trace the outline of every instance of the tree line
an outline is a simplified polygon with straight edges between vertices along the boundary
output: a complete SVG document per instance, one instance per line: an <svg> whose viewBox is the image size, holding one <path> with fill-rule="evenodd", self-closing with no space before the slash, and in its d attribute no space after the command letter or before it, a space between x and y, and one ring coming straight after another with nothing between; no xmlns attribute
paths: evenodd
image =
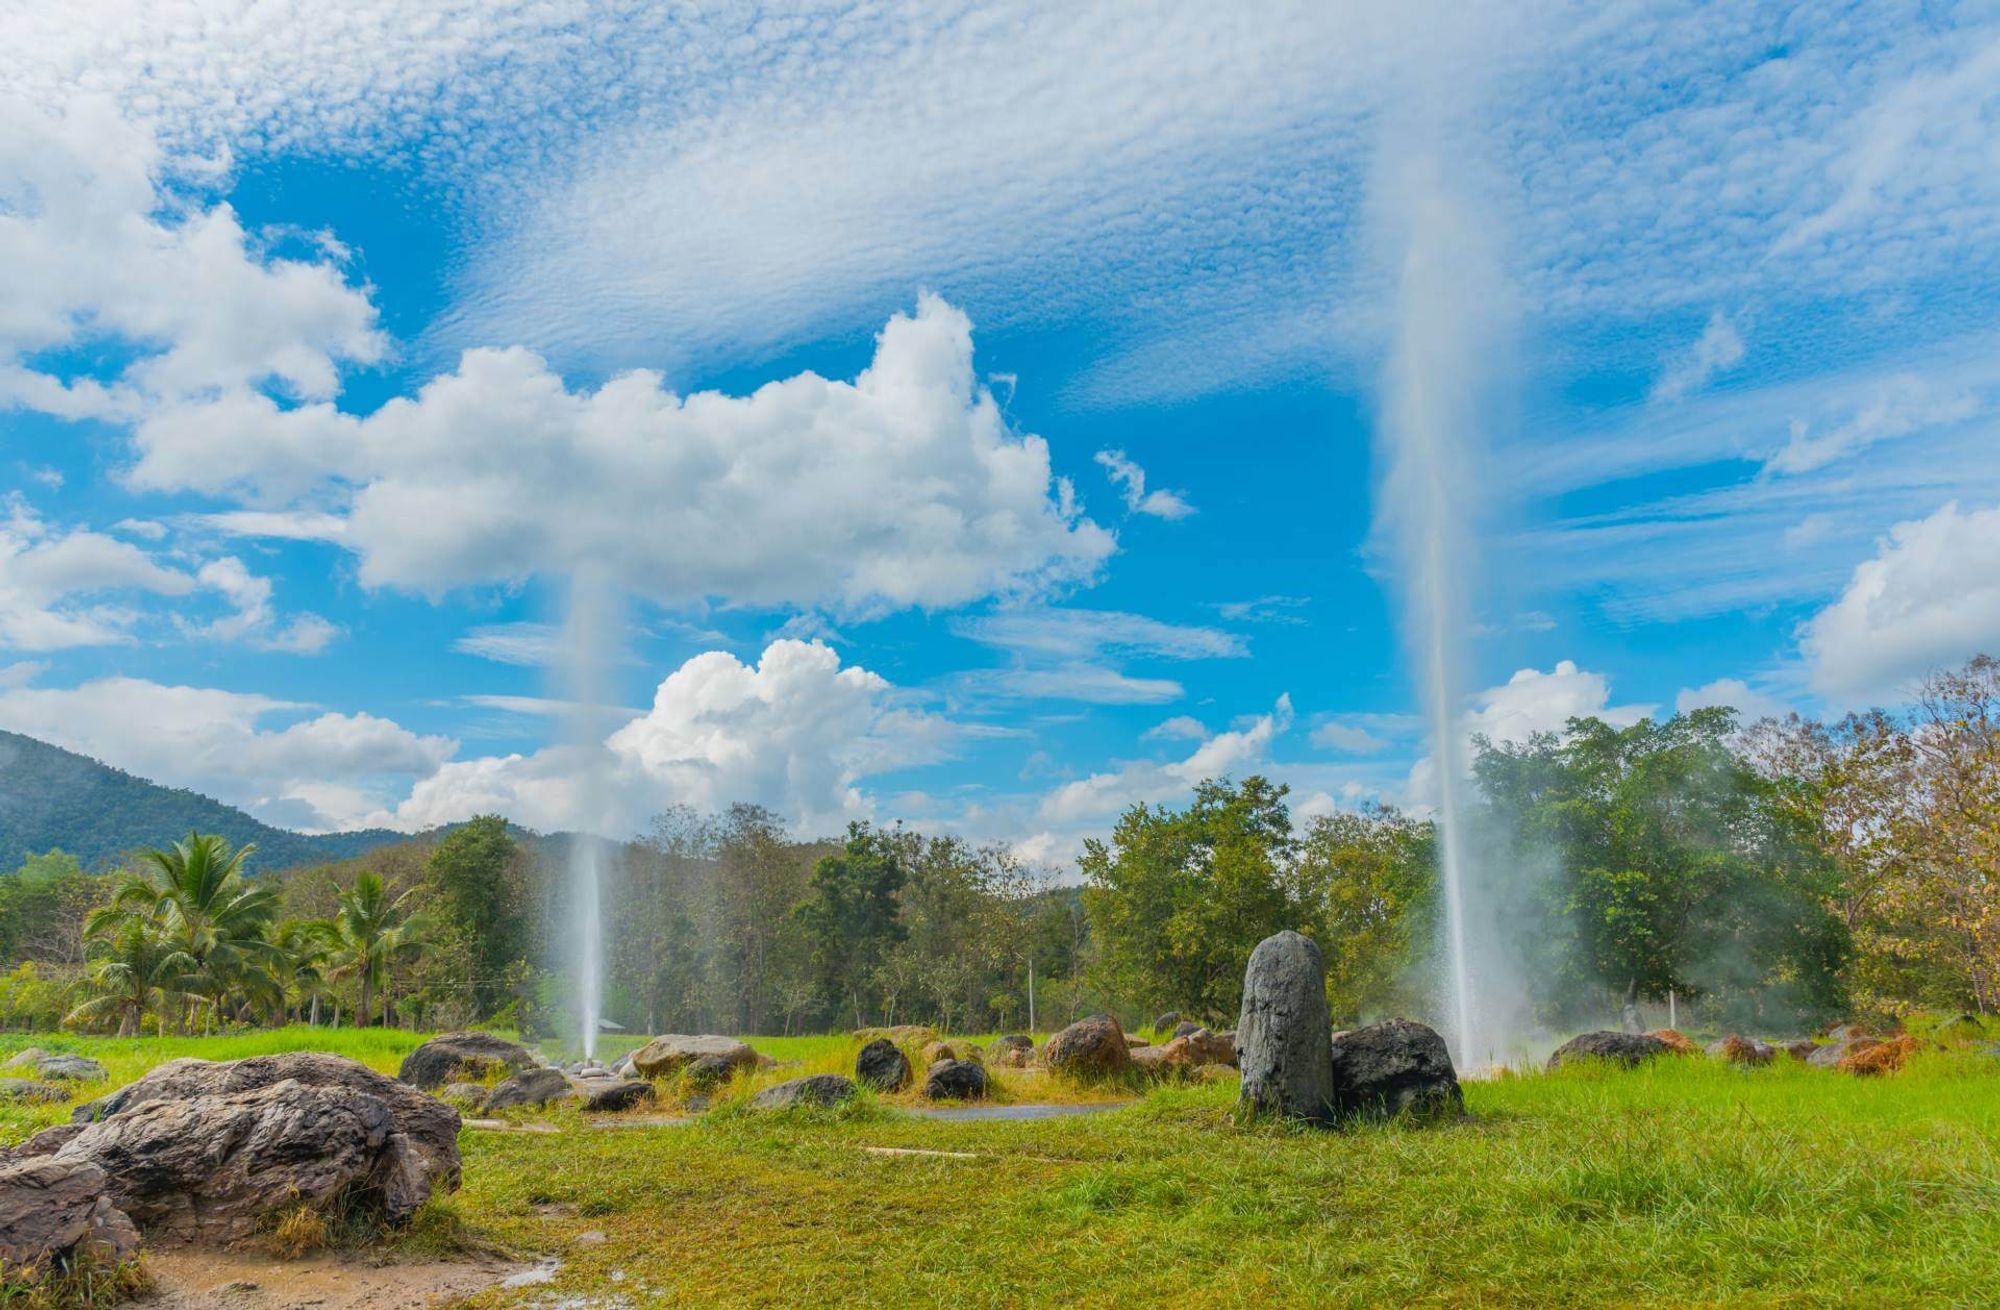
<svg viewBox="0 0 2000 1310"><path fill-rule="evenodd" d="M1431 1011L1440 911L1434 824L1383 806L1296 818L1283 787L1254 776L1201 782L1186 805L1133 805L1066 876L955 836L855 823L841 838L797 838L780 815L746 804L714 816L669 809L643 837L602 850L607 1020L630 1030L792 1033L915 1021L961 1031L1055 1026L1100 1009L1140 1024L1167 1010L1222 1023L1234 1018L1248 950L1270 932L1295 927L1324 946L1330 1009L1341 1022ZM1509 891L1501 924L1523 959L1531 1009L1552 1028L1597 1020L1627 995L1676 1000L1713 1023L1786 1027L1852 1013L1898 1014L1929 1007L1992 1010L2000 1000L2000 664L1985 657L1927 680L1909 711L1741 724L1729 709L1704 709L1620 727L1589 717L1518 743L1475 742L1469 847ZM571 837L539 838L486 815L444 834L333 863L253 876L255 852L200 833L136 856L113 875L86 875L58 851L32 858L0 888L0 1024L182 1032L281 1022L394 1024L433 1029L487 1021L533 1035L575 1035L569 974Z"/></svg>

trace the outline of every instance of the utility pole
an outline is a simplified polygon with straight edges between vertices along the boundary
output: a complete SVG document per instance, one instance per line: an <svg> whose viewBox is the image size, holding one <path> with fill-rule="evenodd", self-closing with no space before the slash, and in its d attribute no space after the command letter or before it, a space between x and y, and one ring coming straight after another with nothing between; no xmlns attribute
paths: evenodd
<svg viewBox="0 0 2000 1310"><path fill-rule="evenodd" d="M1028 987L1029 1021L1028 1029L1031 1034L1037 1032L1035 994L1034 962L1031 954L1028 961Z"/></svg>

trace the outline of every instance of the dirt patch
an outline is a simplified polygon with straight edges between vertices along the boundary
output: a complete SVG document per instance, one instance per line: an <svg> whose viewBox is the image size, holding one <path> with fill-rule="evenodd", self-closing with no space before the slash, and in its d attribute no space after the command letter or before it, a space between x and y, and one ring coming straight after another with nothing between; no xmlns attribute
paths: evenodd
<svg viewBox="0 0 2000 1310"><path fill-rule="evenodd" d="M155 1292L134 1304L147 1310L372 1310L413 1310L458 1300L499 1285L533 1267L519 1262L465 1260L380 1264L324 1256L282 1262L257 1253L148 1250L144 1264L155 1281Z"/></svg>

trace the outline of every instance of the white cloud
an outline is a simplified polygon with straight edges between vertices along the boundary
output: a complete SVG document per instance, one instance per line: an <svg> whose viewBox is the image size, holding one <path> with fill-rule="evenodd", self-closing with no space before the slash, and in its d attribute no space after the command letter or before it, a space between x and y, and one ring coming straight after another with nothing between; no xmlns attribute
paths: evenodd
<svg viewBox="0 0 2000 1310"><path fill-rule="evenodd" d="M266 719L297 716L309 707L256 694L160 684L142 679L112 676L65 689L17 685L0 690L0 726L74 750L165 785L189 788L245 808L272 821L319 829L343 828L370 820L414 778L431 774L456 748L449 738L414 734L387 720L368 714L321 713L275 728L264 726ZM343 798L334 808L323 809L336 795Z"/></svg>
<svg viewBox="0 0 2000 1310"><path fill-rule="evenodd" d="M242 643L256 649L309 655L320 653L341 631L318 614L303 613L281 622L272 605L273 585L268 579L254 575L237 557L226 556L202 564L195 576L201 586L217 591L232 607L232 613L204 624L186 624L187 629L214 640Z"/></svg>
<svg viewBox="0 0 2000 1310"><path fill-rule="evenodd" d="M1060 786L1043 798L1036 814L1045 823L1061 828L1112 818L1133 804L1168 801L1188 794L1198 781L1225 776L1238 777L1265 764L1272 741L1291 727L1293 712L1289 696L1281 696L1271 712L1256 717L1243 726L1209 737L1185 759L1163 765L1148 761L1130 761L1114 771L1097 773Z"/></svg>
<svg viewBox="0 0 2000 1310"><path fill-rule="evenodd" d="M974 696L997 696L1015 699L1056 699L1108 705L1166 704L1184 696L1184 686L1174 679L1134 677L1100 664L1070 663L1039 667L971 670L956 676L951 682L959 691Z"/></svg>
<svg viewBox="0 0 2000 1310"><path fill-rule="evenodd" d="M1700 337L1666 368L1654 385L1651 395L1654 400L1671 400L1704 388L1716 375L1739 364L1744 356L1744 346L1736 327L1721 311L1716 311L1709 319Z"/></svg>
<svg viewBox="0 0 2000 1310"><path fill-rule="evenodd" d="M1900 695L1910 681L1934 668L1959 664L1975 653L2000 650L2000 506L1963 511L1952 501L1924 519L1897 523L1878 544L1875 557L1856 566L1842 594L1800 627L1800 647L1812 688L1843 706Z"/></svg>
<svg viewBox="0 0 2000 1310"><path fill-rule="evenodd" d="M1617 727L1629 726L1652 713L1652 705L1611 705L1608 679L1602 674L1581 670L1574 661L1562 660L1549 673L1530 668L1518 670L1506 683L1479 693L1463 721L1466 735L1482 735L1496 743L1519 743L1538 732L1560 732L1571 717L1597 717Z"/></svg>
<svg viewBox="0 0 2000 1310"><path fill-rule="evenodd" d="M1142 740L1183 740L1204 741L1211 735L1205 725L1191 716L1182 715L1172 717L1159 723L1142 734Z"/></svg>
<svg viewBox="0 0 2000 1310"><path fill-rule="evenodd" d="M53 529L17 498L7 504L7 517L0 520L0 648L34 652L127 641L139 616L134 610L101 599L108 592L134 592L158 595L185 595L197 585L187 574L159 565L145 552L127 542L85 530L63 532Z"/></svg>
<svg viewBox="0 0 2000 1310"><path fill-rule="evenodd" d="M1390 744L1388 740L1359 725L1338 720L1330 720L1315 727L1310 734L1310 740L1313 745L1322 749L1352 754L1372 754L1386 749Z"/></svg>
<svg viewBox="0 0 2000 1310"><path fill-rule="evenodd" d="M1882 442L1953 425L1980 414L1985 407L1971 389L1943 388L1918 374L1900 373L1882 380L1850 416L1817 435L1808 419L1794 419L1789 426L1787 443L1764 463L1766 473L1792 475L1814 471Z"/></svg>
<svg viewBox="0 0 2000 1310"><path fill-rule="evenodd" d="M321 473L354 485L341 542L359 555L361 581L433 592L599 565L630 590L665 604L821 605L857 615L1038 593L1091 580L1116 545L1112 534L1074 512L1068 486L1053 478L1045 442L1010 430L990 394L975 383L970 321L940 299L924 296L914 316L897 314L880 333L873 363L849 384L805 373L739 397L666 391L655 373L625 373L590 393L571 392L542 361L524 350L471 350L456 370L358 420L318 405L283 411L260 396L244 411L189 411L186 425L141 427L138 485L221 491L257 489L267 471L256 451L278 451L278 491L291 485L300 450L323 459ZM327 433L296 441L267 439L299 424ZM475 444L482 456L474 467L463 456Z"/></svg>
<svg viewBox="0 0 2000 1310"><path fill-rule="evenodd" d="M456 651L499 663L523 666L552 666L562 658L564 648L561 630L553 625L530 622L480 626L454 640L452 647Z"/></svg>
<svg viewBox="0 0 2000 1310"><path fill-rule="evenodd" d="M574 826L579 814L604 813L615 826L634 831L652 814L677 803L713 810L741 801L767 804L811 833L872 813L873 801L860 785L867 778L948 755L956 730L942 718L905 707L888 681L861 667L842 668L838 654L822 643L780 640L771 643L754 666L716 650L692 657L660 683L652 708L612 732L601 749L560 745L537 753L450 762L417 784L395 817L405 827L424 827L496 810L536 828ZM612 790L609 798L583 794L595 777Z"/></svg>
<svg viewBox="0 0 2000 1310"><path fill-rule="evenodd" d="M1728 707L1737 710L1739 724L1747 725L1763 718L1782 718L1790 712L1792 707L1777 697L1752 687L1741 679L1724 677L1696 688L1684 689L1676 695L1675 710L1683 714L1699 708L1714 707Z"/></svg>
<svg viewBox="0 0 2000 1310"><path fill-rule="evenodd" d="M1234 622L1301 624L1307 621L1298 611L1310 604L1310 597L1267 595L1250 600L1216 603L1211 606L1223 619Z"/></svg>
<svg viewBox="0 0 2000 1310"><path fill-rule="evenodd" d="M1147 490L1145 470L1120 450L1100 450L1094 457L1097 463L1105 468L1108 476L1119 488L1128 512L1171 520L1181 520L1197 512L1181 492L1163 489Z"/></svg>
<svg viewBox="0 0 2000 1310"><path fill-rule="evenodd" d="M1040 608L1007 609L980 617L955 620L951 629L960 636L1019 654L1084 660L1107 654L1153 656L1179 660L1246 657L1250 651L1242 637L1214 628L1173 624L1132 613L1074 608Z"/></svg>

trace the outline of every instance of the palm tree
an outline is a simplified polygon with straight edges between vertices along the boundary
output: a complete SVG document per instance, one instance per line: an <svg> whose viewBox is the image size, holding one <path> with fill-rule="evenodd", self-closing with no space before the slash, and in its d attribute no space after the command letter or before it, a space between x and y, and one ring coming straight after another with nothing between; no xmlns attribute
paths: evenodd
<svg viewBox="0 0 2000 1310"><path fill-rule="evenodd" d="M218 1013L233 987L252 999L267 998L276 986L270 970L274 950L267 934L278 907L279 890L273 885L251 883L243 870L254 843L235 850L221 835L193 833L170 848L143 851L140 869L126 876L110 902L87 916L84 929L89 938L120 932L133 922L150 923L194 961L189 991L210 1001L210 1014Z"/></svg>
<svg viewBox="0 0 2000 1310"><path fill-rule="evenodd" d="M295 1003L309 1023L318 1026L321 1000L328 994L325 967L328 963L331 926L327 920L288 918L275 926L270 939L274 948L274 975L283 993L278 1008L278 1023L292 1018L290 1007Z"/></svg>
<svg viewBox="0 0 2000 1310"><path fill-rule="evenodd" d="M137 919L126 922L110 941L109 949L91 963L86 982L99 994L76 1006L64 1021L73 1024L96 1024L116 1014L119 1037L137 1036L147 1011L157 1007L163 1019L169 1001L178 997L197 965L193 958L151 924Z"/></svg>
<svg viewBox="0 0 2000 1310"><path fill-rule="evenodd" d="M407 909L414 887L392 900L380 875L372 872L360 872L353 887L338 894L338 907L329 926L331 978L355 978L359 985L358 1021L364 1027L375 1020L375 999L386 996L395 965L406 961L419 950L430 928L424 916Z"/></svg>

